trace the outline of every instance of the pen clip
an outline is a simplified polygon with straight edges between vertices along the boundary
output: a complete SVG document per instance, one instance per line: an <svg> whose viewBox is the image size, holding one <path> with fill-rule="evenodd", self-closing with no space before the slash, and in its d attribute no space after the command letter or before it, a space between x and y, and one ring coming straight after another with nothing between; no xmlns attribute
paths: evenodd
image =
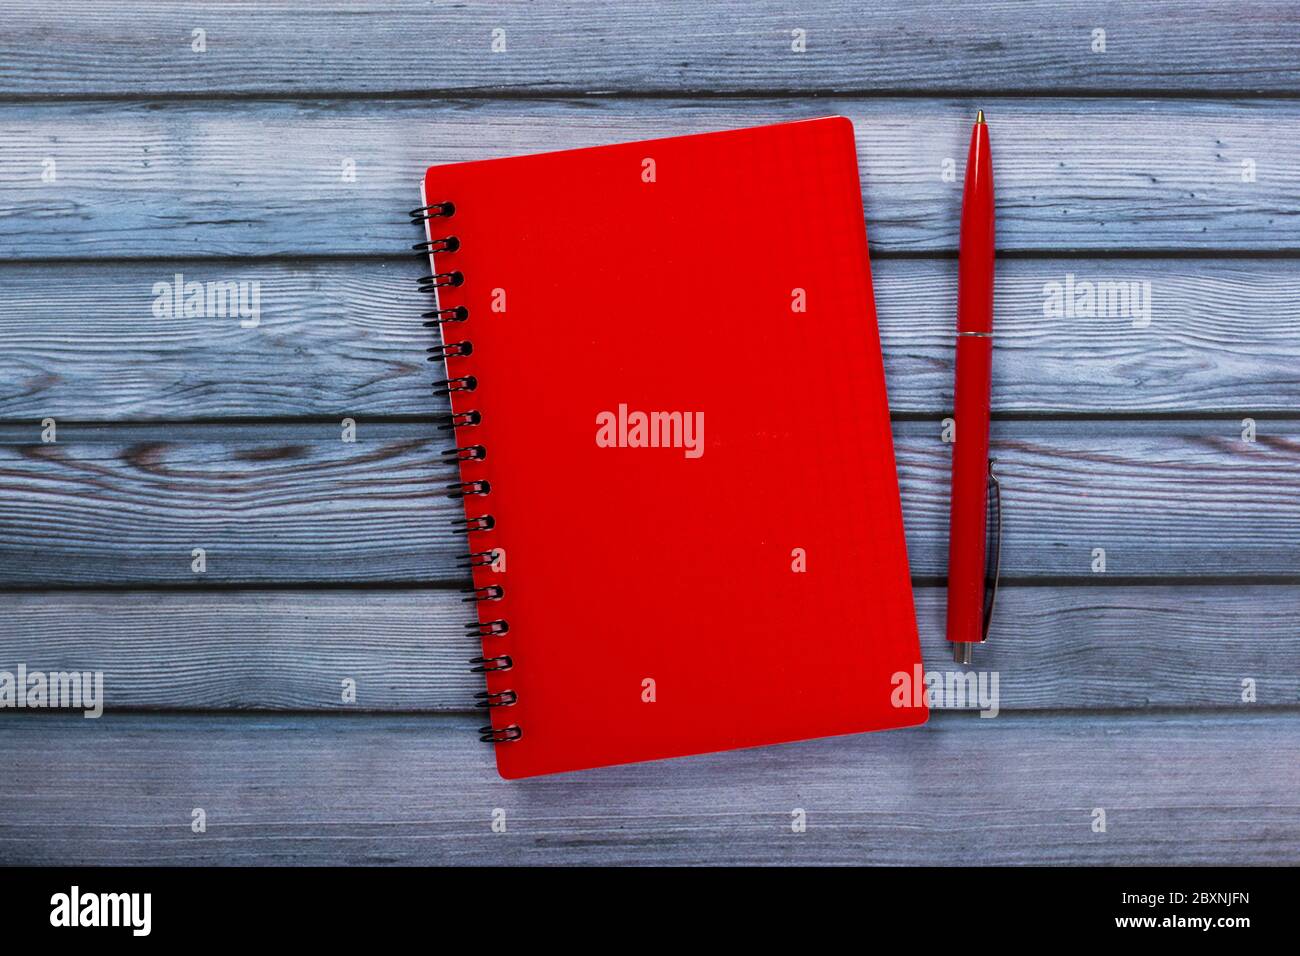
<svg viewBox="0 0 1300 956"><path fill-rule="evenodd" d="M1000 482L994 471L996 459L990 458L988 462L988 501L992 515L989 524L990 532L986 565L986 592L983 611L981 643L987 640L999 584L1002 535L1002 512Z"/></svg>

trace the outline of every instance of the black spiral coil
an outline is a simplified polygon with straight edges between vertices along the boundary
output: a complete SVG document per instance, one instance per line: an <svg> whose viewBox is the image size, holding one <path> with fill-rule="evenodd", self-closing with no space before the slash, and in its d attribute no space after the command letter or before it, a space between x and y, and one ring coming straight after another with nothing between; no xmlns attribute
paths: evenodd
<svg viewBox="0 0 1300 956"><path fill-rule="evenodd" d="M471 340L448 341L447 325L467 322L471 313L465 305L443 307L440 291L457 288L465 283L464 273L455 269L445 272L434 271L418 280L419 291L434 295L435 308L422 313L423 327L439 329L442 344L428 347L428 362L445 362L449 358L470 356L475 349ZM457 212L453 202L435 202L410 211L412 224L426 224L427 239L411 247L418 255L455 254L463 245L455 234L433 239L427 225L436 219L449 219ZM438 426L459 438L461 430L480 426L483 417L477 409L450 413ZM508 671L514 667L513 658L505 653L489 656L485 653L470 660L471 672L487 674ZM490 723L478 729L481 742L501 744L518 741L524 732L516 722L498 729ZM442 451L442 459L455 463L486 460L488 449L482 444L467 443ZM489 710L517 705L519 697L514 689L476 693L476 707ZM510 629L509 622L501 618L465 624L467 632L481 641L505 635ZM445 486L448 498L461 499L489 495L491 487L487 480L461 481ZM490 513L454 519L453 528L466 535L494 530L497 520ZM485 602L501 600L505 592L500 584L465 589L465 602L481 605ZM451 392L474 392L480 383L474 375L469 375L433 382L433 389ZM458 566L471 569L493 565L497 558L497 551L471 551L459 557Z"/></svg>

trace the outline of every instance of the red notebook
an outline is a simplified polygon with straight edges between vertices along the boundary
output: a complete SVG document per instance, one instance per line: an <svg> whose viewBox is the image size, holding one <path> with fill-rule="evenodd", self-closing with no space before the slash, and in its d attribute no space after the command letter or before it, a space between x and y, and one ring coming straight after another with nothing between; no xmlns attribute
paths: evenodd
<svg viewBox="0 0 1300 956"><path fill-rule="evenodd" d="M471 663L486 676L482 695L500 774L512 778L923 723L927 709L898 687L920 662L881 355L874 311L853 128L846 118L829 119L435 167L424 176L422 210L433 269L421 287L435 296L426 323L442 331L433 356L445 355L460 475L448 493L463 496L477 612L482 653Z"/></svg>

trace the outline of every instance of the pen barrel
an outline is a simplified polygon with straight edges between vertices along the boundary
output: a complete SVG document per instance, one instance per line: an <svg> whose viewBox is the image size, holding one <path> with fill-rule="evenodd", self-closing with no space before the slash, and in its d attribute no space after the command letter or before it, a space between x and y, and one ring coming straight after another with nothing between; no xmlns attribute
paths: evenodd
<svg viewBox="0 0 1300 956"><path fill-rule="evenodd" d="M994 191L990 144L986 124L980 123L974 127L969 151L963 197L959 244L957 328L962 332L992 332L995 240Z"/></svg>
<svg viewBox="0 0 1300 956"><path fill-rule="evenodd" d="M967 163L963 197L959 255L955 399L947 606L947 639L952 642L978 643L983 640L988 514L988 467L995 247L992 162L987 124L978 121L973 127Z"/></svg>
<svg viewBox="0 0 1300 956"><path fill-rule="evenodd" d="M947 602L947 637L949 641L974 643L983 640L983 612L985 589L988 505L989 399L990 395L992 340L985 337L958 336L954 432Z"/></svg>

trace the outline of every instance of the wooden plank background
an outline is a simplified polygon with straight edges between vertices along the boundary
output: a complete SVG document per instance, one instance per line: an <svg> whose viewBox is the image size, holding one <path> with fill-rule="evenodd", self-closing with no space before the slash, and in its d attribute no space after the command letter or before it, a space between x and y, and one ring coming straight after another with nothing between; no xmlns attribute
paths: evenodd
<svg viewBox="0 0 1300 956"><path fill-rule="evenodd" d="M103 670L108 710L101 719L0 710L0 862L332 863L771 862L1300 863L1300 250L1300 3L996 2L956 11L949 2L684 3L284 3L71 3L43 9L0 5L0 670ZM433 420L446 406L429 392L407 210L425 165L838 113L855 121L923 648L929 667L948 669L942 631L949 448L939 437L951 400L954 256L966 138L976 105L990 115L998 170L1000 251L993 439L1005 491L1005 586L983 666L1000 675L1001 714L937 713L927 727L506 784L474 738L460 574ZM259 282L261 319L154 317L154 283L186 279ZM1150 313L1060 317L1046 307L1050 284L1076 280L1150 282ZM976 782L979 804L967 804L946 784L955 773ZM808 833L789 832L794 807L808 809ZM192 808L208 811L208 833L190 832ZM488 829L496 807L507 810L508 834ZM193 548L206 550L207 573L190 571ZM1090 828L1096 807L1108 811L1107 833ZM807 53L791 50L793 29L806 30ZM491 53L492 30L505 29L506 51Z"/></svg>
<svg viewBox="0 0 1300 956"><path fill-rule="evenodd" d="M855 122L870 242L875 255L950 251L956 247L962 180L941 178L945 159L963 169L976 98L727 99L699 97L686 99L488 100L443 101L352 99L293 101L9 103L0 108L0 128L7 145L2 167L12 214L0 219L0 237L15 258L226 257L392 255L410 247L410 195L427 165L839 114ZM1300 237L1300 197L1291 185L1300 177L1300 104L1293 100L1222 101L979 97L981 107L998 120L998 245L1007 253L1056 250L1114 253L1180 250L1295 251ZM56 183L42 181L43 159L56 159ZM356 181L344 180L343 162L354 162ZM1254 182L1242 180L1246 161L1254 161Z"/></svg>
<svg viewBox="0 0 1300 956"><path fill-rule="evenodd" d="M210 262L202 260L0 264L0 346L16 386L0 394L0 416L7 421L36 422L50 413L71 421L124 422L163 419L402 417L446 411L431 402L424 351L428 331L411 321L413 284L423 268L413 257ZM1033 258L999 263L996 306L999 347L993 402L998 413L1293 413L1300 405L1300 375L1293 350L1300 300L1291 259ZM939 419L952 406L951 329L957 263L951 258L877 259L872 264L892 410ZM154 283L173 282L177 272L187 279L260 282L261 325L249 331L230 317L153 318ZM1046 285L1078 279L1152 283L1150 324L1119 316L1057 318L1045 316Z"/></svg>
<svg viewBox="0 0 1300 956"><path fill-rule="evenodd" d="M1060 91L1293 92L1300 79L1298 17L1293 4L1267 0L1234 3L1095 0L1000 0L979 4L978 17L943 0L862 4L841 0L816 0L795 6L779 1L704 4L690 0L532 3L483 0L434 5L416 0L386 0L360 8L346 1L207 4L171 1L136 5L79 0L41 11L13 1L4 4L10 26L0 47L2 89L20 95L168 96L225 93L355 93L472 91L484 96L702 91L874 91L936 92L971 87L1041 93ZM807 53L793 54L791 30L807 31ZM207 52L192 54L194 28L207 29ZM489 53L493 29L506 30L504 52ZM1107 30L1106 52L1093 53L1092 31Z"/></svg>
<svg viewBox="0 0 1300 956"><path fill-rule="evenodd" d="M1292 863L1299 834L1293 768L1300 759L1300 718L1295 714L1200 717L1177 714L1085 714L986 719L964 714L938 714L923 728L831 739L515 783L503 782L473 732L478 718L417 716L119 715L112 720L45 715L19 721L0 738L0 757L26 793L1 790L0 846L10 862L221 864L422 864L729 863L888 864L977 860L991 864ZM807 832L790 832L795 808L807 812ZM1106 809L1107 832L1092 832L1094 809ZM206 813L207 833L191 832L193 810ZM493 811L505 810L506 833L491 832Z"/></svg>
<svg viewBox="0 0 1300 956"><path fill-rule="evenodd" d="M113 710L468 711L483 682L464 665L479 649L464 633L462 595L445 589L335 587L326 590L134 589L127 591L68 590L52 596L24 591L0 593L0 641L11 658L43 671L102 670ZM999 671L1001 709L1009 712L1089 708L1234 708L1241 704L1242 675L1256 678L1260 708L1288 708L1300 699L1300 593L1291 586L1230 584L1189 588L1163 583L1115 588L1050 585L1010 587L1003 595L993 643L982 649L981 666ZM944 637L944 588L921 585L915 592L926 665L944 670L951 653ZM356 703L343 703L342 681L356 681Z"/></svg>
<svg viewBox="0 0 1300 956"><path fill-rule="evenodd" d="M0 427L0 554L7 584L115 585L195 582L190 553L196 546L207 551L206 584L397 582L454 585L465 580L455 563L466 542L449 528L460 507L441 493L458 475L437 454L447 443L430 423L357 423L357 441L344 442L339 420L315 423L63 425L57 443L41 443L39 424ZM1287 577L1300 567L1300 422L1287 418L1257 420L1255 441L1243 441L1240 419L1010 420L993 423L992 438L1004 502L1002 572L1008 579L1166 577L1174 567L1183 575ZM943 442L938 419L895 423L895 443L912 571L920 578L946 574L950 445ZM1092 571L1095 547L1107 551L1105 571Z"/></svg>

